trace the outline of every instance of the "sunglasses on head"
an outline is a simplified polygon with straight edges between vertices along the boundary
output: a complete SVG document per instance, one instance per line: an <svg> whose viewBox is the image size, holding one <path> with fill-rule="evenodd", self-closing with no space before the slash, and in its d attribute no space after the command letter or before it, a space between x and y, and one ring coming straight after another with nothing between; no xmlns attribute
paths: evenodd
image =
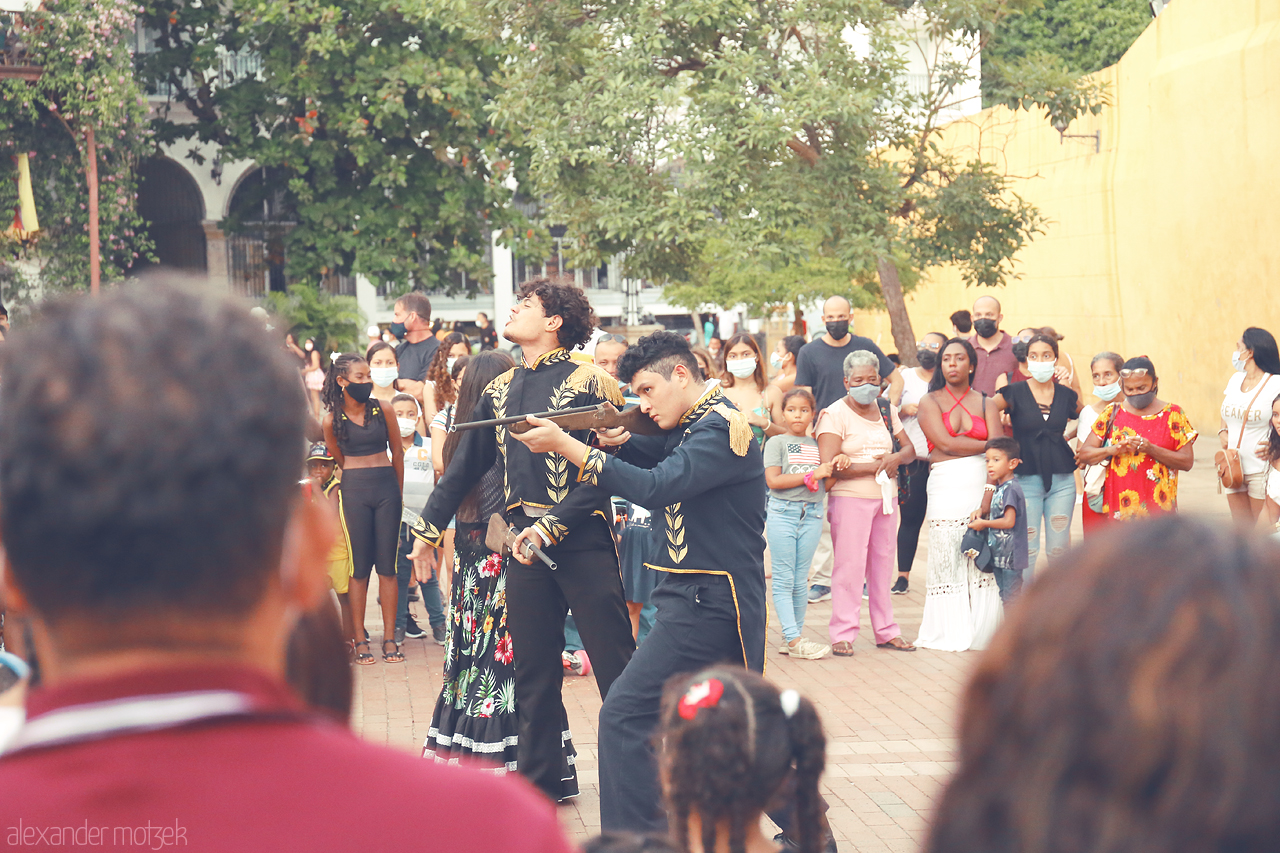
<svg viewBox="0 0 1280 853"><path fill-rule="evenodd" d="M917 347L921 349L925 349L937 351L941 348L942 344L938 342L933 342L917 341Z"/></svg>
<svg viewBox="0 0 1280 853"><path fill-rule="evenodd" d="M625 336L616 334L604 334L597 341L597 343L604 342L614 342L628 344L628 340Z"/></svg>
<svg viewBox="0 0 1280 853"><path fill-rule="evenodd" d="M1147 367L1139 367L1138 368L1126 369L1121 369L1119 372L1119 376L1124 379L1146 376L1150 373Z"/></svg>

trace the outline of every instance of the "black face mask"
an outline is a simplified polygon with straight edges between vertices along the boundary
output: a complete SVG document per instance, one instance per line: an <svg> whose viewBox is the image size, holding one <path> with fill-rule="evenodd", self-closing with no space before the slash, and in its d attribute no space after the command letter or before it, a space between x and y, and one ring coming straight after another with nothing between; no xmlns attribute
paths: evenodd
<svg viewBox="0 0 1280 853"><path fill-rule="evenodd" d="M926 370L932 370L936 368L938 361L938 353L932 350L926 349L921 349L917 351L917 361L920 367Z"/></svg>
<svg viewBox="0 0 1280 853"><path fill-rule="evenodd" d="M849 332L849 321L832 321L825 324L827 332L832 338L838 341L844 338Z"/></svg>
<svg viewBox="0 0 1280 853"><path fill-rule="evenodd" d="M973 319L973 327L978 337L986 339L994 336L997 332L998 328L996 320L988 318Z"/></svg>
<svg viewBox="0 0 1280 853"><path fill-rule="evenodd" d="M1132 407L1136 410L1142 410L1150 406L1155 399L1158 388L1153 387L1151 391L1142 394L1134 395L1126 395L1127 400Z"/></svg>
<svg viewBox="0 0 1280 853"><path fill-rule="evenodd" d="M345 388L346 393L354 400L360 403L366 403L371 395L373 388L373 382L367 382L363 383L349 383Z"/></svg>
<svg viewBox="0 0 1280 853"><path fill-rule="evenodd" d="M1012 351L1016 359L1020 363L1025 363L1028 357L1029 343L1019 341L1012 345Z"/></svg>

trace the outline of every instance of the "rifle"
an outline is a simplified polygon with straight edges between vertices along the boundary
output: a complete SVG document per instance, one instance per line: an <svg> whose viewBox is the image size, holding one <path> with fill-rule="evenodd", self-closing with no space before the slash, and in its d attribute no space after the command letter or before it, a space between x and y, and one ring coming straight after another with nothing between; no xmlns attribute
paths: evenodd
<svg viewBox="0 0 1280 853"><path fill-rule="evenodd" d="M500 514L495 513L491 517L488 524L485 541L485 546L492 551L505 556L513 553L512 546L518 533L513 527L509 525ZM557 564L535 545L526 540L524 550L526 556L531 552L544 562L553 571L557 569Z"/></svg>
<svg viewBox="0 0 1280 853"><path fill-rule="evenodd" d="M608 402L596 405L536 413L532 413L533 417L551 420L566 431L605 429L623 427L633 434L644 435L661 435L665 432L648 416L643 413L638 406L631 406L621 411ZM512 432L519 434L534 428L525 421L529 414L508 417L459 423L454 425L454 431L460 431L485 427L510 426Z"/></svg>

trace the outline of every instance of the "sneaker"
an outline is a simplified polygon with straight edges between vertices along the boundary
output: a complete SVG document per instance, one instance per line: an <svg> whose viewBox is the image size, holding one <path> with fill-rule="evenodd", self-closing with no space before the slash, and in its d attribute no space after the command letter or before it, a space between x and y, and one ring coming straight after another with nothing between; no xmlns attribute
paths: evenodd
<svg viewBox="0 0 1280 853"><path fill-rule="evenodd" d="M445 623L440 623L442 624L432 626L431 629L433 641L439 645L445 645L447 640L447 629Z"/></svg>
<svg viewBox="0 0 1280 853"><path fill-rule="evenodd" d="M789 643L784 640L780 645L778 649L778 653L782 655L790 655L790 648Z"/></svg>
<svg viewBox="0 0 1280 853"><path fill-rule="evenodd" d="M411 615L407 617L404 637L415 639L426 637L426 633L416 622Z"/></svg>
<svg viewBox="0 0 1280 853"><path fill-rule="evenodd" d="M820 660L832 651L830 646L812 641L801 637L796 644L789 647L789 655L793 658L807 660Z"/></svg>
<svg viewBox="0 0 1280 853"><path fill-rule="evenodd" d="M815 585L810 588L807 600L811 603L815 603L831 599L831 590L829 586L819 585Z"/></svg>
<svg viewBox="0 0 1280 853"><path fill-rule="evenodd" d="M908 592L909 584L907 576L899 576L891 588L891 593L897 595L905 594Z"/></svg>
<svg viewBox="0 0 1280 853"><path fill-rule="evenodd" d="M585 650L579 650L575 652L565 651L562 652L562 663L567 675L584 676L589 674L591 670L589 659Z"/></svg>

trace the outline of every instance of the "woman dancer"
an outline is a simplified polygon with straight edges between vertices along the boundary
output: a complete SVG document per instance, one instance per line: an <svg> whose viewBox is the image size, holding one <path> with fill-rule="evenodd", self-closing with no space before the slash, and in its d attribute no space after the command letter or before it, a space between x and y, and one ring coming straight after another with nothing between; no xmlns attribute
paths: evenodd
<svg viewBox="0 0 1280 853"><path fill-rule="evenodd" d="M971 512L980 506L988 479L985 462L985 442L1003 434L995 402L970 387L976 368L976 354L970 342L953 338L943 346L928 395L919 403L918 418L930 450L931 468L928 483L929 561L924 614L917 646L947 651L985 648L1000 620L1001 607L994 575L980 572L959 548Z"/></svg>
<svg viewBox="0 0 1280 853"><path fill-rule="evenodd" d="M455 558L444 665L444 679L422 755L444 763L467 757L498 764L500 772L515 771L518 739L514 679L514 652L506 618L506 573L503 559L484 545L489 516L504 509L502 471L496 465L484 475L459 508L456 518ZM466 421L490 381L515 366L508 353L489 349L469 358L458 393L459 420ZM567 736L564 740L564 771L566 796L576 795L576 777L571 758L576 753ZM461 435L450 431L444 443L444 464L447 469Z"/></svg>

